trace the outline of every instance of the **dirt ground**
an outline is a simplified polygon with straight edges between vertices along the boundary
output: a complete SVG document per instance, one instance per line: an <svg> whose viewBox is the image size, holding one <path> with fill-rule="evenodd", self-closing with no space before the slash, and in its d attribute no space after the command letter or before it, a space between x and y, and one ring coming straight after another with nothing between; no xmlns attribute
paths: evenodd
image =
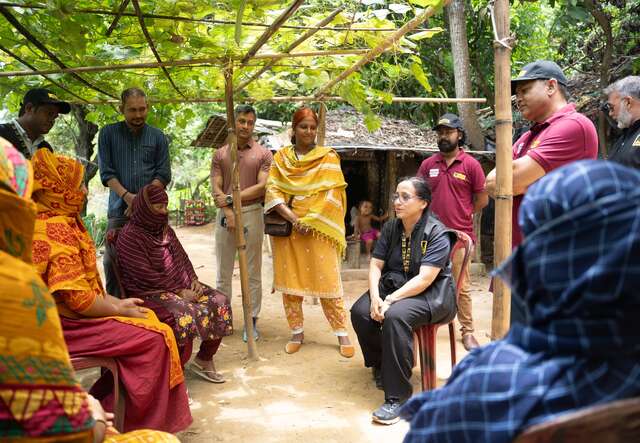
<svg viewBox="0 0 640 443"><path fill-rule="evenodd" d="M260 361L249 361L246 356L246 345L241 340L243 321L238 268L234 270L232 302L235 334L224 339L215 359L217 368L228 380L223 384L211 384L186 371L187 385L194 402L192 406L193 425L178 436L184 442L324 442L401 442L409 424L402 421L392 426L372 425L371 414L384 400L382 391L376 389L369 369L365 368L360 350L350 360L338 354L337 341L324 317L320 306L305 302L305 343L298 353L289 356L283 350L289 335L280 293L271 293L272 267L270 255L265 250L263 268L263 302L259 325L261 337L257 343ZM201 281L211 285L215 284L215 261L212 223L204 226L177 228L176 232L192 261ZM491 301L487 277L473 277L472 288L476 336L482 345L488 342ZM441 385L450 373L448 328L440 328L437 344L437 374ZM345 303L348 309L367 288L366 280L345 281ZM420 391L419 367L414 368L414 392ZM465 355L464 347L458 342L458 358ZM350 328L351 340L357 345L355 334Z"/></svg>

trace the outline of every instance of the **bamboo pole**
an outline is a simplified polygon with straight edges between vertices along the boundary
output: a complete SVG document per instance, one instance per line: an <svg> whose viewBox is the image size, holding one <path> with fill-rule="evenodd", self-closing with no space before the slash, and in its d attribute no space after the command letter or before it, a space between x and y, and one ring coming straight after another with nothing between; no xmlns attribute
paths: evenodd
<svg viewBox="0 0 640 443"><path fill-rule="evenodd" d="M496 266L504 261L511 254L512 238L512 201L513 197L512 182L512 124L510 74L510 63L511 49L508 44L499 42L509 42L509 0L496 0L494 9L496 41L494 41L495 63L495 96L496 118L496 176L494 262ZM493 281L493 306L491 330L491 338L495 340L503 337L509 328L510 320L511 297L510 288L501 280L496 277Z"/></svg>
<svg viewBox="0 0 640 443"><path fill-rule="evenodd" d="M306 0L295 0L288 8L279 15L276 19L265 31L251 47L241 61L241 65L244 66L256 55L258 51L269 39L289 18L304 2Z"/></svg>
<svg viewBox="0 0 640 443"><path fill-rule="evenodd" d="M229 25L236 25L236 21L205 18L195 18L169 15L144 13L143 18L150 19L199 23ZM335 26L337 27L326 27L322 29L323 31L364 32L396 32L397 28L354 27L350 29L346 27ZM118 16L117 12L107 10L84 8L73 8L69 13L78 14ZM46 5L32 4L24 4L12 2L0 2L0 7L4 7L17 8L29 10L41 10L48 9ZM255 22L242 22L241 26L269 28L270 24ZM286 29L308 30L313 28L313 26L295 25L282 25L281 28ZM136 17L136 14L128 12L122 12L119 16L132 17ZM433 31L433 29L427 28L415 29L420 32L425 31Z"/></svg>
<svg viewBox="0 0 640 443"><path fill-rule="evenodd" d="M388 49L400 40L404 35L418 27L422 23L437 12L439 8L430 6L421 13L408 22L390 36L388 37L376 47L371 50L361 59L349 68L344 71L338 76L326 84L317 91L315 97L321 97L331 90L335 85L363 67L366 64ZM446 6L450 0L444 0L441 6Z"/></svg>
<svg viewBox="0 0 640 443"><path fill-rule="evenodd" d="M0 77L10 77L68 73L74 74L81 73L111 71L135 69L158 68L177 66L183 66L198 67L198 65L226 64L228 58L220 57L209 57L211 58L176 60L171 61L149 62L96 66L89 66L69 68L65 66L58 69L53 69L34 71L29 70L19 71L0 72ZM251 60L277 60L293 58L357 55L367 54L368 49L338 49L336 50L313 51L292 53L270 53L256 54Z"/></svg>
<svg viewBox="0 0 640 443"><path fill-rule="evenodd" d="M63 62L43 44L25 27L15 18L7 8L0 6L0 14L4 16L9 23L25 38L45 54L45 56L52 61L62 69L68 68L64 62ZM94 85L74 72L72 76L86 86L111 98L116 99L116 96L105 91L97 86ZM40 75L39 71L38 73L34 75ZM30 73L34 71L26 71Z"/></svg>
<svg viewBox="0 0 640 443"><path fill-rule="evenodd" d="M330 102L328 101L343 102L347 101L343 97L337 96L325 96L321 98L317 98L312 96L281 96L261 99L249 98L243 99L243 102L251 103L258 102ZM393 97L391 102L414 103L456 103L460 102L465 103L486 103L486 98L434 98L412 97ZM197 103L221 103L226 100L223 98L195 98L181 99L177 98L163 99L156 99L149 97L149 102L157 104ZM85 104L99 105L103 104L118 103L118 100L109 100L105 101L92 101L82 102Z"/></svg>
<svg viewBox="0 0 640 443"><path fill-rule="evenodd" d="M138 17L139 24L148 45L156 59L158 63L163 63L159 53L156 48L152 38L146 26L144 17L142 16L142 12L138 0L131 0L133 6ZM175 91L182 96L186 97L184 93L179 89L171 77L168 70L165 66L160 66L165 76Z"/></svg>
<svg viewBox="0 0 640 443"><path fill-rule="evenodd" d="M284 49L283 53L289 53L320 30L324 26L332 21L344 8L344 5L335 10L327 17L319 22L311 29L306 32L292 43L288 47ZM242 90L249 84L258 78L264 73L271 69L277 62L277 60L272 60L255 73L235 87L234 93L235 92Z"/></svg>
<svg viewBox="0 0 640 443"><path fill-rule="evenodd" d="M227 140L230 149L232 165L232 185L233 207L235 222L235 238L239 261L244 323L247 334L247 346L249 359L254 360L258 360L258 353L253 331L252 306L249 290L248 277L248 268L246 250L246 242L243 229L239 163L238 159L237 140L235 132L235 122L233 96L233 62L230 60L224 71L225 85L225 98L227 121L227 125L229 133Z"/></svg>
<svg viewBox="0 0 640 443"><path fill-rule="evenodd" d="M318 146L324 146L326 139L326 106L323 102L319 104L318 123L316 141ZM312 305L318 305L320 302L318 297L312 297Z"/></svg>

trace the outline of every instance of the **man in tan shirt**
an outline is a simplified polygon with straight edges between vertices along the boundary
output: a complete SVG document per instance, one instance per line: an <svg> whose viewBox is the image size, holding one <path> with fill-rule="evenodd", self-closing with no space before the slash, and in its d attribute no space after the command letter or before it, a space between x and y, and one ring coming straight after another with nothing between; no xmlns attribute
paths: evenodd
<svg viewBox="0 0 640 443"><path fill-rule="evenodd" d="M252 106L246 105L238 105L235 110L235 124L237 137L242 207L242 219L245 231L249 279L249 289L251 297L255 339L259 338L256 322L260 312L262 295L261 267L262 263L262 245L264 233L263 206L265 187L272 159L272 153L252 139L257 114ZM233 211L232 184L232 164L229 146L225 145L216 151L213 156L210 176L215 204L220 209L217 213L215 235L217 270L216 287L230 298L232 287L231 283L236 252L234 229L237 228ZM245 328L242 340L247 340Z"/></svg>

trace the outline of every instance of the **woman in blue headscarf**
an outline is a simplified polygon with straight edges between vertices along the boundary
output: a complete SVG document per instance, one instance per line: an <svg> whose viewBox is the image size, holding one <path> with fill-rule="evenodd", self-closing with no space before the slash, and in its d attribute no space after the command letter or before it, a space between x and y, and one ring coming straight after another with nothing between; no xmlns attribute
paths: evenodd
<svg viewBox="0 0 640 443"><path fill-rule="evenodd" d="M640 210L640 172L608 162L588 160L573 163L549 174L528 189L519 214L519 222L526 240L495 273L511 286L514 303L518 303L527 316L525 324L514 324L505 338L473 351L454 370L446 386L440 389L423 393L411 399L402 411L404 418L411 421L411 428L404 442L510 442L527 427L585 407L640 395Z"/></svg>

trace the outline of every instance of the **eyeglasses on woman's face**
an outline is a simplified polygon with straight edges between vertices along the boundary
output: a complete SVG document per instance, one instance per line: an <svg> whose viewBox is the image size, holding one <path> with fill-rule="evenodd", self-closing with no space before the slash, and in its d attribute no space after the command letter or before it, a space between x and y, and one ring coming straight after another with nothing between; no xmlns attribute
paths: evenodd
<svg viewBox="0 0 640 443"><path fill-rule="evenodd" d="M412 199L416 198L416 195L412 195L408 193L404 192L397 193L397 192L392 195L393 199L394 202L398 201L401 203L405 203L411 200Z"/></svg>

